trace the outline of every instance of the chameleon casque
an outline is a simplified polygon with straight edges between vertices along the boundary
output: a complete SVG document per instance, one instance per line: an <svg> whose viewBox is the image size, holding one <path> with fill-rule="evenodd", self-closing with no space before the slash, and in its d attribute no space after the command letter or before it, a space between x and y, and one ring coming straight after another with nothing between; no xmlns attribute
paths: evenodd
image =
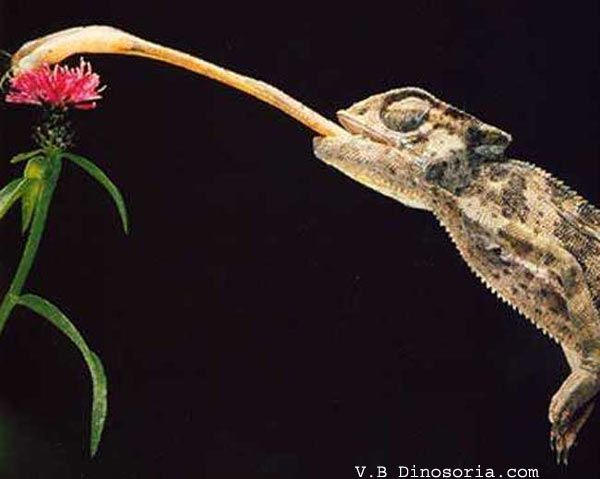
<svg viewBox="0 0 600 479"><path fill-rule="evenodd" d="M431 211L447 231L463 258L475 274L493 291L560 344L572 371L550 402L551 443L559 462L567 462L568 453L592 410L600 385L600 211L541 168L505 156L512 136L416 88L403 88L372 96L338 113L342 128L270 85L236 73L187 54L145 40L108 26L89 26L69 29L26 43L12 58L13 74L46 63L58 62L76 53L113 53L147 57L182 67L242 90L280 109L319 133L313 144L316 156L357 181L408 206Z"/></svg>

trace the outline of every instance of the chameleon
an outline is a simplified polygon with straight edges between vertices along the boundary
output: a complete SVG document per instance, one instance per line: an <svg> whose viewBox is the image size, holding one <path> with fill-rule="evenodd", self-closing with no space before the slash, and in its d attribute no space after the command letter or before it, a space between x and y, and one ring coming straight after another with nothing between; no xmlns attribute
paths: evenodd
<svg viewBox="0 0 600 479"><path fill-rule="evenodd" d="M559 462L567 463L569 450L592 410L600 385L600 211L544 170L532 164L509 158L505 152L512 139L509 134L441 101L422 89L408 87L372 96L337 113L340 121L352 135L348 137L316 137L313 143L315 156L363 184L410 207L427 210L435 215L470 268L489 289L561 345L572 372L553 397L550 404L551 442Z"/></svg>
<svg viewBox="0 0 600 479"><path fill-rule="evenodd" d="M109 26L86 26L63 30L24 44L12 57L12 74L62 60L76 53L110 53L147 57L190 70L248 93L277 108L319 134L313 141L313 150L316 157L360 183L409 207L430 211L443 227L473 273L495 294L513 307L562 347L571 372L551 399L549 408L550 442L559 463L565 463L581 429L591 415L600 386L600 211L552 175L534 164L510 158L506 152L512 140L511 135L441 100L421 88L407 87L373 95L338 112L339 125L325 118L270 84L239 74L188 54L150 42Z"/></svg>

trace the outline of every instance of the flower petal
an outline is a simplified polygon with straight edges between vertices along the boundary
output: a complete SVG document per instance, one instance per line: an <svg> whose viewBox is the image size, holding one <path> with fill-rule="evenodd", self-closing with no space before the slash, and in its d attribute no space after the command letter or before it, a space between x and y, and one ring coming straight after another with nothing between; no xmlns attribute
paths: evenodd
<svg viewBox="0 0 600 479"><path fill-rule="evenodd" d="M63 108L72 107L79 109L92 109L96 107L96 101L102 98L100 94L104 87L100 85L100 78L98 74L92 72L91 64L81 59L78 67L69 68L63 65L56 65L52 68L46 64L36 69L24 72L10 79L10 88L5 98L5 102L12 103L40 105L46 105Z"/></svg>

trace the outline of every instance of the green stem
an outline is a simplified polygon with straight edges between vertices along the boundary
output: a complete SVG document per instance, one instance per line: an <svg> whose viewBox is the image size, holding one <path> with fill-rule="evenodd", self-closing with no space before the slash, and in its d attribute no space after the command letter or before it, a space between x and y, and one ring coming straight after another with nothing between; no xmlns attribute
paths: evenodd
<svg viewBox="0 0 600 479"><path fill-rule="evenodd" d="M42 187L30 229L29 235L23 251L21 259L14 277L11 284L0 305L0 333L1 333L12 310L17 303L23 287L33 264L41 240L53 194L57 184L61 169L61 153L56 151L46 153L48 162L43 181Z"/></svg>

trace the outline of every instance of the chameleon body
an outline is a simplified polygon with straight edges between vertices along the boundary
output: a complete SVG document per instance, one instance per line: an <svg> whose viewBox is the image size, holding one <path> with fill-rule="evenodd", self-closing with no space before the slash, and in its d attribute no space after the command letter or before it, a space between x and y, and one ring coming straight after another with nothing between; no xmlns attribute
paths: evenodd
<svg viewBox="0 0 600 479"><path fill-rule="evenodd" d="M506 157L505 151L511 140L510 135L489 125L417 88L403 88L372 96L338 113L342 128L271 85L242 75L188 54L145 40L109 26L73 27L26 43L12 57L12 74L60 61L78 53L107 53L147 57L181 67L243 91L281 110L321 135L314 140L314 151L317 157L363 184L408 206L431 211L445 228L464 259L476 275L493 291L560 344L572 371L550 402L551 441L559 461L566 462L569 451L590 414L600 387L600 212L548 173L533 165Z"/></svg>
<svg viewBox="0 0 600 479"><path fill-rule="evenodd" d="M439 100L425 91L415 88L403 88L370 97L337 114L351 136L319 137L314 140L314 151L317 157L363 184L408 206L431 211L446 230L469 267L488 287L561 345L572 371L550 403L551 442L557 453L557 460L566 463L568 452L591 411L600 386L600 211L543 170L531 164L508 158L504 152L511 141L511 136Z"/></svg>

